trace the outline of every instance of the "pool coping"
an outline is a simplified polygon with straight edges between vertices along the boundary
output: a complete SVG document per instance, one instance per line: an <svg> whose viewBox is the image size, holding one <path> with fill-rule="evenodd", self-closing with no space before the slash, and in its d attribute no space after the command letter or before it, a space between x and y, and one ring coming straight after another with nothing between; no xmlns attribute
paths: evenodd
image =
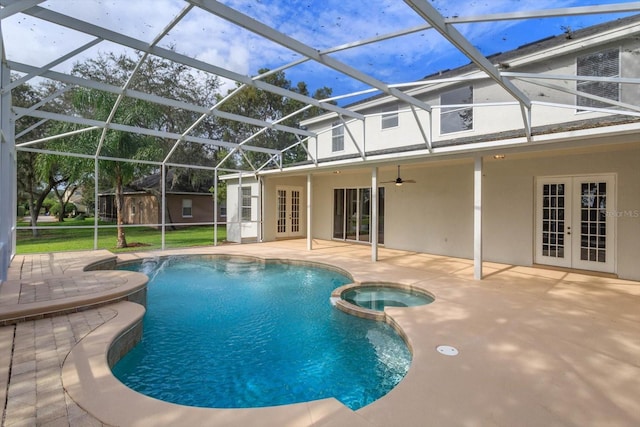
<svg viewBox="0 0 640 427"><path fill-rule="evenodd" d="M637 335L640 329L637 306L640 301L640 282L591 275L587 273L491 263L485 263L486 278L482 281L473 281L473 264L464 259L383 249L380 262L371 262L366 247L314 240L314 251L305 251L305 240L246 245L119 254L118 259L139 259L157 256L195 254L266 255L280 259L304 259L314 263L329 263L352 273L356 280L395 282L414 285L436 295L435 303L410 308L386 307L389 319L407 334L414 359L408 373L393 391L355 412L334 401L311 402L306 412L297 406L286 405L266 410L213 415L206 410L194 425L258 427L379 426L391 425L420 426L430 422L439 425L519 425L525 420L536 425L638 425L640 404L634 397L640 393ZM8 400L11 419L25 425L52 420L53 413L41 412L45 405L53 405L50 390L41 390L44 379L35 376L34 353L51 348L51 328L59 321L61 337L73 326L76 339L72 347L61 345L60 364L75 346L90 344L84 321L95 325L90 329L102 334L117 318L117 312L127 305L107 305L108 315L96 313L102 309L21 324L0 330L10 338L2 348L11 352L10 333L22 332L14 336L15 356L8 354L11 377ZM62 367L42 371L55 378L47 378L45 385L60 384L61 408L55 412L56 420L65 425L102 425L97 416L82 409L62 387ZM137 410L135 399L120 408L103 399L104 411L132 411L138 425L169 425L177 412L146 413ZM11 267L9 278L39 279L40 263L47 263L45 255L36 260L26 259ZM455 358L435 351L442 345L452 345L460 351ZM40 353L48 365L56 363L56 354ZM22 262L33 265L32 274L22 275ZM117 393L126 387L117 383L110 393ZM37 345L34 350L29 343L35 332ZM89 363L80 358L77 362L83 370ZM97 357L107 358L104 345ZM90 387L84 391L90 395L97 391ZM117 338L124 328L118 328L113 339ZM86 262L88 257L84 252L80 256Z"/></svg>
<svg viewBox="0 0 640 427"><path fill-rule="evenodd" d="M101 255L94 258L89 258L84 261L76 259L70 262L64 268L52 269L55 273L38 279L17 279L9 280L0 287L0 327L26 321L67 314L98 307L124 300L146 304L146 287L148 280L145 274L134 272L117 272L113 270L117 261L117 256L111 254L107 256ZM31 302L20 302L21 295L25 292L24 287L32 287L45 288L49 290L64 287L70 287L75 296L67 296ZM98 283L111 285L108 289L91 291L83 290L83 286L94 285Z"/></svg>
<svg viewBox="0 0 640 427"><path fill-rule="evenodd" d="M306 425L315 425L324 419L341 419L341 425L360 426L371 425L334 398L287 405L258 408L233 409L204 408L185 406L163 401L141 394L125 386L112 374L108 359L114 344L128 331L135 329L136 324L140 323L145 311L139 304L123 301L110 306L118 313L116 317L89 334L73 348L67 357L62 368L62 383L69 396L81 407L105 424L117 426L149 426L149 417L153 417L153 426L198 425L247 425L254 424L256 419L269 419L269 425L287 425L292 419L307 420Z"/></svg>
<svg viewBox="0 0 640 427"><path fill-rule="evenodd" d="M181 425L200 425L205 418L208 425L241 425L254 423L256 419L270 419L270 425L287 425L291 419L306 420L305 425L316 425L323 420L332 420L326 425L372 426L368 421L336 399L332 398L270 407L250 408L204 408L181 405L152 398L127 387L114 376L110 368L141 339L142 321L145 311L143 306L130 302L123 301L110 305L118 313L116 317L90 333L71 350L62 367L62 383L68 394L78 405L104 423L110 425L143 426L147 416L154 416L154 426L174 426L179 419ZM116 266L124 266L135 263L171 257L194 256L216 259L245 259L253 262L310 266L331 270L346 275L353 282L335 289L361 285L347 269L319 261L282 257L267 257L229 253L190 253L186 254L150 255L132 259L120 259ZM374 320L386 322L399 334L413 353L411 341L397 321L383 312L382 317ZM398 287L406 287L399 283L393 283ZM367 286L375 283L367 280Z"/></svg>
<svg viewBox="0 0 640 427"><path fill-rule="evenodd" d="M383 321L393 325L393 323L385 311L370 309L351 303L343 298L343 294L348 291L353 289L380 286L399 289L427 295L435 301L435 294L420 287L409 284L399 283L387 281L366 281L364 282L355 282L341 286L333 291L330 298L332 303L340 310L348 314L372 320ZM396 331L402 335L404 334L400 331ZM425 305L429 304L420 304L420 306Z"/></svg>

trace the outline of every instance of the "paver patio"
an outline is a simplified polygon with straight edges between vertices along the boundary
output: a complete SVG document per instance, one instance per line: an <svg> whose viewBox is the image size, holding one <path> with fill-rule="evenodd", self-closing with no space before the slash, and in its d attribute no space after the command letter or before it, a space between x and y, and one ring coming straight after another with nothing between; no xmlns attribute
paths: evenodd
<svg viewBox="0 0 640 427"><path fill-rule="evenodd" d="M187 408L151 400L122 387L115 395L103 387L87 389L84 374L96 375L95 384L114 384L105 370L108 337L117 334L125 321L136 304L120 301L59 315L44 315L0 327L0 398L4 403L2 426L65 425L79 426L124 425L351 426L640 426L640 283L578 272L484 263L485 280L473 281L473 261L385 249L380 249L380 262L371 263L369 246L315 240L313 251L306 251L304 239L267 243L223 246L154 253L119 254L120 260L175 254L240 254L271 258L301 259L335 265L348 271L359 282L396 282L422 287L437 297L433 304L411 308L387 308L387 313L406 335L413 352L413 365L405 378L391 393L354 413L333 399L273 408L229 410ZM9 271L11 279L0 290L0 310L18 304L34 304L37 293L53 299L82 298L107 290L115 292L123 279L117 273L105 271L83 272L83 266L112 255L103 251L16 256ZM444 356L434 349L443 343L458 348L459 356ZM118 396L135 397L112 407ZM83 278L88 280L89 287L81 290Z"/></svg>

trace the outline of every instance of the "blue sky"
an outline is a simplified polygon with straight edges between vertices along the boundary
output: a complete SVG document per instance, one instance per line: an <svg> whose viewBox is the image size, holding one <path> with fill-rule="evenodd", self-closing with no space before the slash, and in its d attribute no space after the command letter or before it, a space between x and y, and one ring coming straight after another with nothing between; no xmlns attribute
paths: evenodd
<svg viewBox="0 0 640 427"><path fill-rule="evenodd" d="M223 0L224 4L241 11L316 49L320 50L426 23L401 0ZM255 75L260 67L275 68L298 58L297 54L195 8L160 42L161 46L174 46L177 51L220 66L244 75ZM383 82L394 83L416 80L437 71L466 64L468 59L463 57L432 29L390 41L334 54L334 58L372 75ZM49 0L40 6L62 12L73 11L78 18L150 42L186 4L179 0ZM460 25L456 27L477 47L486 54L508 51L526 43L561 33L568 28L574 30L616 18L621 15L589 15L587 16L539 19L527 22L513 21ZM42 66L89 41L87 37L64 28L23 16L17 15L2 21L2 27L8 59ZM465 1L435 0L430 2L445 16L467 16L541 9L629 2L620 0L497 0ZM305 81L312 90L321 86L331 87L336 95L363 89L361 84L316 63L307 63L287 70L287 77L294 82ZM100 52L123 49L105 41L79 57L58 66L57 70L68 71L73 62Z"/></svg>

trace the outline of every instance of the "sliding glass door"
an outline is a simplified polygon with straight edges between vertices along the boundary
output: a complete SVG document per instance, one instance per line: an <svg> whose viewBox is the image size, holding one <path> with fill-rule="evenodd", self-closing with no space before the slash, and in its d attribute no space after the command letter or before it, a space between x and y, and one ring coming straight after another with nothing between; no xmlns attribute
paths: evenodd
<svg viewBox="0 0 640 427"><path fill-rule="evenodd" d="M371 188L347 188L345 189L334 189L334 200L333 239L367 242L371 241ZM378 191L378 243L384 243L384 188L380 187Z"/></svg>

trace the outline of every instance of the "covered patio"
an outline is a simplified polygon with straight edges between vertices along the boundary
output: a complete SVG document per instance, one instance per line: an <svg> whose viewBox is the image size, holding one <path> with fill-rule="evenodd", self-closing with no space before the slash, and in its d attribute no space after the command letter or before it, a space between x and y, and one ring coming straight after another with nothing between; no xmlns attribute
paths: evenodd
<svg viewBox="0 0 640 427"><path fill-rule="evenodd" d="M107 352L110 342L142 314L141 306L124 300L103 306L87 291L85 305L81 302L61 315L44 315L0 328L2 347L0 351L0 388L5 403L3 425L175 425L178 419L182 425L293 426L380 426L581 425L634 426L640 424L640 350L639 283L577 271L484 263L485 280L474 280L474 261L380 248L377 263L372 261L369 246L331 241L313 241L313 250L306 251L306 239L273 242L118 255L118 261L157 256L193 254L224 254L310 261L334 265L348 271L357 282L394 282L422 288L436 296L433 303L422 307L385 309L389 319L401 329L414 354L409 374L386 396L354 413L334 399L269 408L221 410L183 407L161 402L133 393L112 377L107 366ZM56 295L55 288L71 282L81 283L86 276L115 278L118 274L111 271L82 272L85 265L111 261L114 256L105 251L83 252L81 262L77 253L17 255L10 266L8 282L0 289L0 312L22 304L14 296L35 287L48 286L48 295ZM449 357L436 351L438 345L453 345L460 353Z"/></svg>

